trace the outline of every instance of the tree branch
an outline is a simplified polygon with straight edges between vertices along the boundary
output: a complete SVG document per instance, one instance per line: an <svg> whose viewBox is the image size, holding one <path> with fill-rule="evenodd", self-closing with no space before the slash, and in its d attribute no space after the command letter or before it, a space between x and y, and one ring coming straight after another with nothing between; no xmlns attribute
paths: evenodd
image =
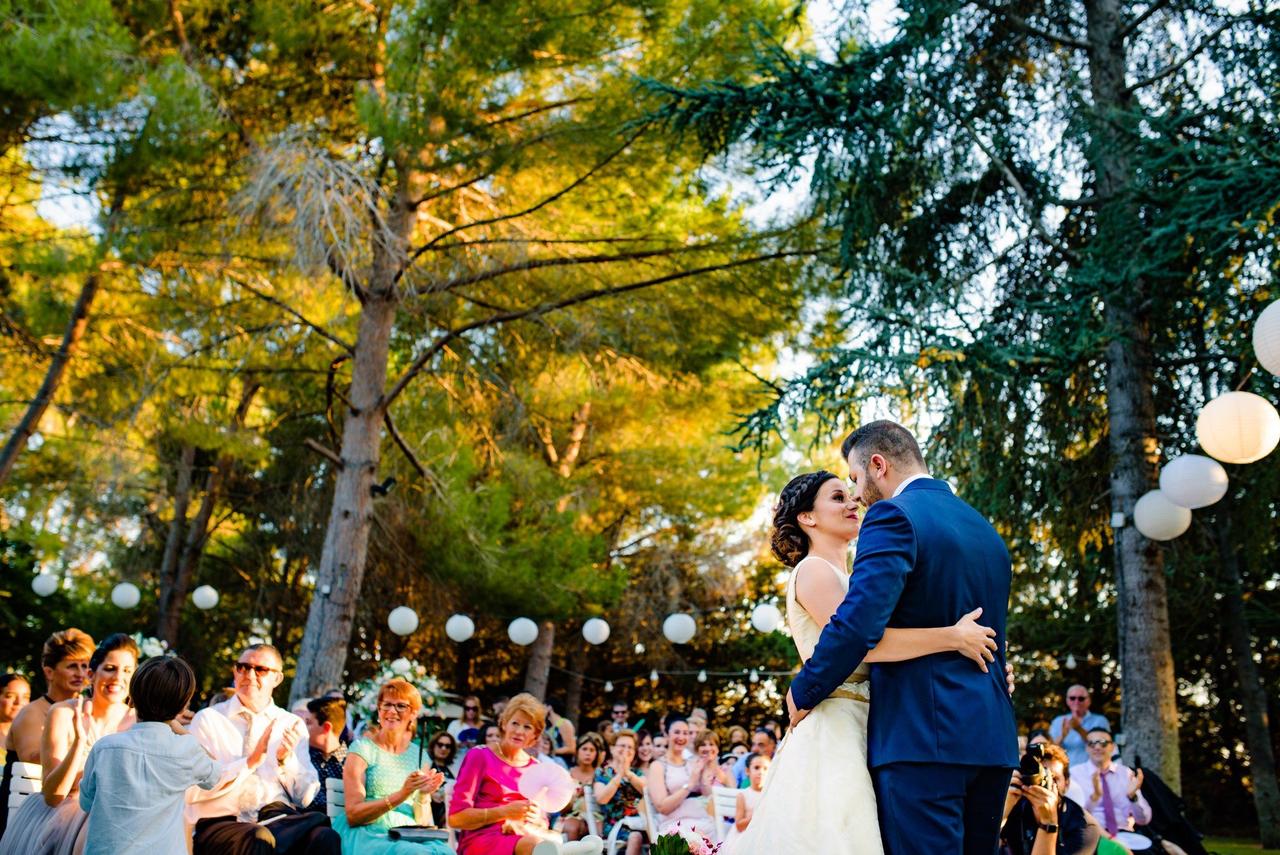
<svg viewBox="0 0 1280 855"><path fill-rule="evenodd" d="M555 311L606 297L627 293L697 275L728 270L747 265L786 258L817 254L828 247L818 249L783 251L668 274L647 280L581 292L560 300L492 315L446 332L416 358L390 389L381 402L384 410L394 401L426 364L450 342L474 330L498 325L516 320L538 317Z"/></svg>
<svg viewBox="0 0 1280 855"><path fill-rule="evenodd" d="M1155 13L1169 5L1172 0L1152 0L1144 11L1123 27L1117 37L1121 41L1125 40L1134 33Z"/></svg>
<svg viewBox="0 0 1280 855"><path fill-rule="evenodd" d="M1227 29L1234 25L1237 21L1233 19L1221 25L1206 37L1194 48L1183 57L1160 71L1127 87L1126 92L1131 93L1157 82L1174 74L1202 52Z"/></svg>
<svg viewBox="0 0 1280 855"><path fill-rule="evenodd" d="M1039 38L1055 44L1070 47L1081 50L1091 50L1088 42L1078 39L1050 32L1031 24L1024 18L1014 13L1007 8L980 0L974 0L974 5L980 8L1002 17L1007 26L1024 34Z"/></svg>
<svg viewBox="0 0 1280 855"><path fill-rule="evenodd" d="M429 478L428 471L409 447L395 426L390 413L389 409L384 413L385 423L388 432L406 458L417 472L419 476L425 479Z"/></svg>
<svg viewBox="0 0 1280 855"><path fill-rule="evenodd" d="M311 321L287 304L277 298L273 297L258 289L232 274L226 273L227 277L262 300L281 309L321 336L338 346L350 354L354 354L354 346L347 343L317 324Z"/></svg>
<svg viewBox="0 0 1280 855"><path fill-rule="evenodd" d="M304 446L330 461L341 470L345 467L341 458L338 454L311 438L306 438L303 442Z"/></svg>

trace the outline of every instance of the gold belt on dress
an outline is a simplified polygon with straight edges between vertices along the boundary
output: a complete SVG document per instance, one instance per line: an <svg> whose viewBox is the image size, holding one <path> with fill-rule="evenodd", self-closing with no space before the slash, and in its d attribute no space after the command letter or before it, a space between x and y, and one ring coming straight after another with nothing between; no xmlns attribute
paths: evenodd
<svg viewBox="0 0 1280 855"><path fill-rule="evenodd" d="M851 690L838 688L831 692L828 698L836 698L847 699L869 704L869 699L856 694Z"/></svg>

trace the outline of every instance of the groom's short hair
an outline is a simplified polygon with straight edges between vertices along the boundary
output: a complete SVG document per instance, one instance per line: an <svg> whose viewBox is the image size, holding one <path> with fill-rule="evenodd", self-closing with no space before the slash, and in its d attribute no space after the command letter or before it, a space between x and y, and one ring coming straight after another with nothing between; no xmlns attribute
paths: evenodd
<svg viewBox="0 0 1280 855"><path fill-rule="evenodd" d="M858 462L864 462L873 454L879 454L891 462L924 468L925 462L919 446L913 435L901 425L889 420L877 420L861 426L846 437L841 446L841 453L846 460L856 449Z"/></svg>

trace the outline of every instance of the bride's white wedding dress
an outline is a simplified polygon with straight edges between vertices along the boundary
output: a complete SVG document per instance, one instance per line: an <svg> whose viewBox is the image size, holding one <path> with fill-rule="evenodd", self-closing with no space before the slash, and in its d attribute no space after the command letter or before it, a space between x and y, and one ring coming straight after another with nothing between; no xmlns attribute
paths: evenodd
<svg viewBox="0 0 1280 855"><path fill-rule="evenodd" d="M884 855L877 819L877 802L867 763L867 733L870 697L867 666L863 664L832 696L822 702L785 738L772 763L760 802L743 834L726 851L726 855L789 855L793 853L821 853L825 855ZM787 621L802 661L808 661L821 635L821 625L797 602L795 590L797 572L807 562L817 562L835 572L846 590L850 579L843 570L814 555L804 558L793 571L787 585Z"/></svg>

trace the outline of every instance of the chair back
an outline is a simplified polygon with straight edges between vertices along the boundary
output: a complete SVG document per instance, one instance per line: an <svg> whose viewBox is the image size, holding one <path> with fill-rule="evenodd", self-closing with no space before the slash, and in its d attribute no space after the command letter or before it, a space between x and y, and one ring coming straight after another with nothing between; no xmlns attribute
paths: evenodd
<svg viewBox="0 0 1280 855"><path fill-rule="evenodd" d="M325 779L326 795L326 812L330 819L336 818L340 814L345 812L345 790L342 778L336 777L330 777Z"/></svg>
<svg viewBox="0 0 1280 855"><path fill-rule="evenodd" d="M14 762L13 766L7 810L10 818L28 797L41 792L42 780L42 766L37 763Z"/></svg>
<svg viewBox="0 0 1280 855"><path fill-rule="evenodd" d="M640 801L640 814L643 818L646 826L646 836L651 843L656 842L659 832L660 826L658 816L654 810L647 792L647 790Z"/></svg>
<svg viewBox="0 0 1280 855"><path fill-rule="evenodd" d="M716 785L713 789L713 820L716 842L723 842L727 832L726 819L729 823L736 821L738 789Z"/></svg>
<svg viewBox="0 0 1280 855"><path fill-rule="evenodd" d="M585 807L585 820L589 835L593 835L599 837L601 834L597 817L598 806L594 794L594 782L583 786Z"/></svg>

